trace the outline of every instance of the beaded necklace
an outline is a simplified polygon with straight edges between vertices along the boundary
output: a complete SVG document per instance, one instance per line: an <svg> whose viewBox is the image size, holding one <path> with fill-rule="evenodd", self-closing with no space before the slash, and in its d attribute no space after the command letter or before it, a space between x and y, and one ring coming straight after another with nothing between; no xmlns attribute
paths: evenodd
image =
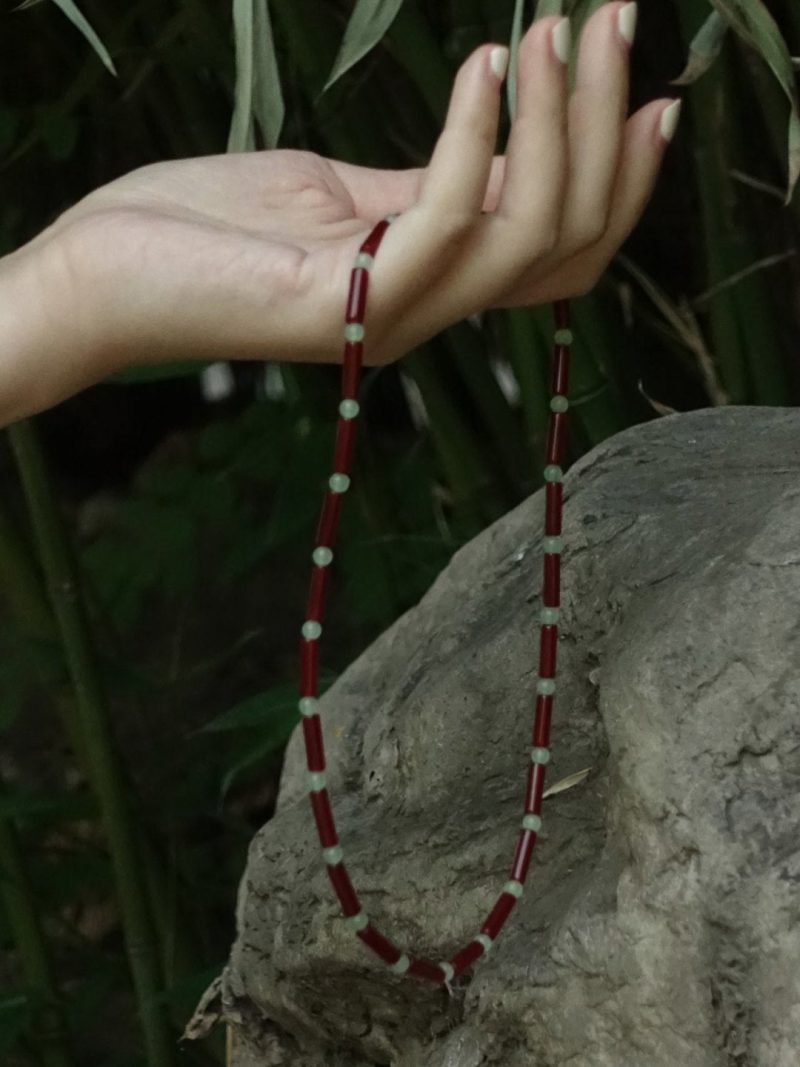
<svg viewBox="0 0 800 1067"><path fill-rule="evenodd" d="M353 266L345 315L342 390L333 461L334 472L330 477L317 530L306 617L302 626L299 710L301 714L307 762L309 796L327 872L349 927L395 973L450 987L450 982L490 950L523 890L541 821L541 808L546 766L550 759L549 736L553 699L560 597L560 574L562 486L562 455L568 384L570 331L569 304L565 299L555 302L555 354L551 388L553 393L546 451L546 504L543 601L541 612L540 656L534 724L521 827L509 877L479 932L449 960L437 962L406 953L379 930L362 908L344 863L326 784L324 745L317 696L318 649L328 573L344 493L350 486L349 473L353 448L365 331L364 324L370 270L383 237L396 214L381 220L360 247Z"/></svg>

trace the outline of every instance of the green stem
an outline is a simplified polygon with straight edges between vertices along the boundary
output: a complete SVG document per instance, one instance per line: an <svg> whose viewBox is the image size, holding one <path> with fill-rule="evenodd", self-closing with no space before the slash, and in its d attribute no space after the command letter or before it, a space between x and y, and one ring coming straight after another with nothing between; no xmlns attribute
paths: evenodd
<svg viewBox="0 0 800 1067"><path fill-rule="evenodd" d="M23 420L8 429L30 514L32 526L76 695L76 705L91 784L98 800L108 840L125 935L126 949L136 994L148 1067L174 1067L174 1045L161 995L161 984L154 934L141 862L138 836L126 795L123 773L111 733L107 703L102 688L71 549L50 486L45 459L33 421Z"/></svg>
<svg viewBox="0 0 800 1067"><path fill-rule="evenodd" d="M49 955L34 902L34 896L16 829L11 820L0 814L0 891L28 985L41 1004L35 1026L34 1038L42 1067L76 1067L76 1061L71 1055L68 1045L68 1028L64 1014L62 998L56 983Z"/></svg>

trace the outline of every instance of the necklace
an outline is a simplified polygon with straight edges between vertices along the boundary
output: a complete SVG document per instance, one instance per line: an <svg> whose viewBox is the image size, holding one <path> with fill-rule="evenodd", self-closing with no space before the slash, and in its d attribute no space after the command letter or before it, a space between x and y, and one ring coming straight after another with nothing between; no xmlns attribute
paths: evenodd
<svg viewBox="0 0 800 1067"><path fill-rule="evenodd" d="M446 986L490 949L522 893L541 822L541 807L546 766L550 759L549 736L553 700L560 597L562 475L561 465L568 386L569 346L572 342L568 300L554 302L556 329L550 422L546 450L546 507L543 600L535 717L521 828L509 877L479 932L449 960L436 962L406 953L381 932L364 911L346 869L326 786L324 743L317 697L318 650L328 573L343 496L350 484L349 474L359 405L356 398L360 381L369 272L385 232L397 215L389 215L376 225L355 256L345 314L342 392L333 461L334 472L330 477L317 530L310 587L300 646L300 709L306 752L309 795L326 869L348 926L395 973Z"/></svg>

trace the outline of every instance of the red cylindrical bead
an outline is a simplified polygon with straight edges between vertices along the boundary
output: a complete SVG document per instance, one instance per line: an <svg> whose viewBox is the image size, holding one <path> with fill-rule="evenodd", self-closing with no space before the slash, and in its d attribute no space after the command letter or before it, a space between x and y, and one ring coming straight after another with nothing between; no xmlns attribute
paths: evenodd
<svg viewBox="0 0 800 1067"><path fill-rule="evenodd" d="M303 718L302 725L306 748L308 770L313 772L325 770L325 763L320 718L318 714Z"/></svg>
<svg viewBox="0 0 800 1067"><path fill-rule="evenodd" d="M546 495L546 511L545 532L546 536L556 536L562 533L562 508L563 482L548 482L545 487Z"/></svg>
<svg viewBox="0 0 800 1067"><path fill-rule="evenodd" d="M327 871L341 906L345 917L353 916L361 910L360 902L350 880L349 875L343 863L334 866L326 865Z"/></svg>
<svg viewBox="0 0 800 1067"><path fill-rule="evenodd" d="M363 268L357 268L352 271L346 311L346 323L363 323L366 305L369 279L369 271Z"/></svg>
<svg viewBox="0 0 800 1067"><path fill-rule="evenodd" d="M556 625L545 624L541 627L540 638L539 676L545 678L553 678L555 674L558 629Z"/></svg>
<svg viewBox="0 0 800 1067"><path fill-rule="evenodd" d="M556 325L559 329L569 327L569 302L565 299L559 299L553 303L553 308Z"/></svg>
<svg viewBox="0 0 800 1067"><path fill-rule="evenodd" d="M311 696L316 694L317 687L318 653L318 640L308 641L301 637L300 644L301 674L301 694Z"/></svg>
<svg viewBox="0 0 800 1067"><path fill-rule="evenodd" d="M457 976L467 969L477 959L484 953L484 949L481 943L473 940L469 943L449 961L454 971L454 976Z"/></svg>
<svg viewBox="0 0 800 1067"><path fill-rule="evenodd" d="M316 546L331 547L334 543L342 502L342 494L327 491L325 495L324 501L316 536Z"/></svg>
<svg viewBox="0 0 800 1067"><path fill-rule="evenodd" d="M444 979L444 974L439 965L423 958L411 957L408 974L420 978L439 984L443 983Z"/></svg>
<svg viewBox="0 0 800 1067"><path fill-rule="evenodd" d="M552 694L548 695L538 694L537 697L532 744L539 747L548 747L549 741L551 717L554 698Z"/></svg>
<svg viewBox="0 0 800 1067"><path fill-rule="evenodd" d="M368 254L374 256L388 227L391 223L385 219L379 222L368 236L360 247L360 251Z"/></svg>
<svg viewBox="0 0 800 1067"><path fill-rule="evenodd" d="M524 883L526 878L536 839L536 832L523 829L520 834L512 864L510 878Z"/></svg>
<svg viewBox="0 0 800 1067"><path fill-rule="evenodd" d="M306 607L306 620L324 621L324 612L325 590L327 582L327 574L329 567L313 567L309 589L309 594Z"/></svg>
<svg viewBox="0 0 800 1067"><path fill-rule="evenodd" d="M366 944L385 962L389 964L395 964L402 954L401 950L391 941L370 924L362 930L357 932L357 936Z"/></svg>
<svg viewBox="0 0 800 1067"><path fill-rule="evenodd" d="M511 894L502 892L498 898L491 912L481 928L481 931L493 939L495 939L516 903L516 898Z"/></svg>
<svg viewBox="0 0 800 1067"><path fill-rule="evenodd" d="M549 422L545 461L547 465L554 464L561 465L563 456L566 427L564 412L557 412L552 414Z"/></svg>
<svg viewBox="0 0 800 1067"><path fill-rule="evenodd" d="M320 843L323 848L333 847L338 844L338 838L335 827L327 790L323 789L319 791L311 791L309 794L314 817L318 832Z"/></svg>
<svg viewBox="0 0 800 1067"><path fill-rule="evenodd" d="M541 814L542 797L545 775L545 765L538 763L532 763L529 767L525 798L525 813Z"/></svg>
<svg viewBox="0 0 800 1067"><path fill-rule="evenodd" d="M551 384L551 391L553 395L567 395L568 389L568 375L570 360L569 349L564 346L557 346L556 349Z"/></svg>
<svg viewBox="0 0 800 1067"><path fill-rule="evenodd" d="M357 420L353 419L348 420L340 419L337 428L333 465L335 472L346 473L350 470Z"/></svg>
<svg viewBox="0 0 800 1067"><path fill-rule="evenodd" d="M560 606L560 555L544 553L544 579L543 606Z"/></svg>
<svg viewBox="0 0 800 1067"><path fill-rule="evenodd" d="M356 399L360 380L363 357L363 342L346 342L344 349L342 383L342 399Z"/></svg>

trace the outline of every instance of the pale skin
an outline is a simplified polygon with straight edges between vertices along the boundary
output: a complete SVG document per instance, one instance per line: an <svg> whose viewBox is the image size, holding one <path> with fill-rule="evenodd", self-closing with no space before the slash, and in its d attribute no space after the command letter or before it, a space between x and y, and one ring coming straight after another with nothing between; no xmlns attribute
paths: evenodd
<svg viewBox="0 0 800 1067"><path fill-rule="evenodd" d="M653 190L668 142L660 125L671 98L654 100L627 117L630 44L619 28L620 1L602 6L583 27L574 92L552 40L558 17L536 21L520 43L516 115L504 156L494 156L503 85L491 64L492 44L474 50L457 73L445 126L427 168L392 171L360 167L300 151L282 150L204 157L146 165L92 192L21 249L0 260L0 319L5 325L4 351L0 355L0 426L48 407L126 366L182 359L254 359L341 363L344 307L354 256L376 222L389 213L402 213L388 229L372 269L366 321L365 366L386 365L455 322L484 309L536 305L589 292L636 224Z"/></svg>

